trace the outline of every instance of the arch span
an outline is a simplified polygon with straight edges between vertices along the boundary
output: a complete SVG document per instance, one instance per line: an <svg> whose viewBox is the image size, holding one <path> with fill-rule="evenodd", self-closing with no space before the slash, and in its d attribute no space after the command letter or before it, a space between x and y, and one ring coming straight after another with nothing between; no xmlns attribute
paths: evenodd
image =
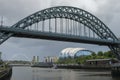
<svg viewBox="0 0 120 80"><path fill-rule="evenodd" d="M97 35L101 40L110 41L111 41L112 45L107 43L107 46L109 46L112 51L117 55L115 56L120 56L119 54L120 50L120 43L118 39L108 27L100 20L96 17L90 13L86 11L75 7L65 6L56 6L58 7L53 7L42 10L35 13L19 21L15 24L12 27L11 25L11 29L15 29L26 30L30 26L36 23L43 22L43 26L44 25L44 21L53 19L55 20L55 24L56 26L56 20L57 18L61 19L65 18L63 19L69 20L76 21L74 22L80 23L89 29ZM10 37L14 35L15 34L11 31L12 32L8 32L11 30L9 30L5 32L5 30L1 30L0 35L0 44L1 44L5 41ZM54 34L58 33L56 32L57 30L55 26L55 31ZM44 28L43 27L42 32L44 32ZM107 42L101 41L104 43L105 43ZM76 27L75 25L73 29ZM50 28L49 26L49 30L50 32ZM81 38L80 36L77 37ZM75 36L74 34L73 36ZM93 42L95 42L94 40ZM115 43L116 42L118 43ZM120 57L119 58L120 60Z"/></svg>
<svg viewBox="0 0 120 80"><path fill-rule="evenodd" d="M79 22L85 25L91 29L93 31L99 36L103 39L109 39L109 38L113 40L118 40L117 38L109 28L101 21L96 17L90 13L84 10L78 8L67 6L57 6L59 7L54 7L45 9L37 12L25 18L18 22L14 25L12 27L20 28L24 28L23 29L35 23L46 20L46 19L57 18L64 18L74 20Z"/></svg>

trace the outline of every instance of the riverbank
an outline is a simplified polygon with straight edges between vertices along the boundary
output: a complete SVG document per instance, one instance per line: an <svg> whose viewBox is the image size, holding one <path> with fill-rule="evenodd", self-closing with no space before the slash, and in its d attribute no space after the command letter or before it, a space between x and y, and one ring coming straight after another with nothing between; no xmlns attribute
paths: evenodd
<svg viewBox="0 0 120 80"><path fill-rule="evenodd" d="M111 73L113 77L120 77L120 63L116 63L112 65L111 69Z"/></svg>
<svg viewBox="0 0 120 80"><path fill-rule="evenodd" d="M45 63L37 63L39 64L35 64L30 67L46 68L50 68L61 69L102 69L111 70L111 66L109 65L101 65L103 66L97 65L92 65L78 64L59 64Z"/></svg>
<svg viewBox="0 0 120 80"><path fill-rule="evenodd" d="M8 67L8 68L3 69L5 70L0 70L0 80L5 80L10 78L12 74L12 67Z"/></svg>
<svg viewBox="0 0 120 80"><path fill-rule="evenodd" d="M0 65L0 80L10 80L7 78L10 78L12 74L12 67L10 66L6 63L1 60Z"/></svg>
<svg viewBox="0 0 120 80"><path fill-rule="evenodd" d="M31 67L35 67L46 68L52 68L53 67L53 63L48 63L41 62L31 65Z"/></svg>
<svg viewBox="0 0 120 80"><path fill-rule="evenodd" d="M99 66L94 65L90 66L92 65L87 66L89 65L76 64L56 64L56 68L61 69L102 69L111 70L111 66Z"/></svg>

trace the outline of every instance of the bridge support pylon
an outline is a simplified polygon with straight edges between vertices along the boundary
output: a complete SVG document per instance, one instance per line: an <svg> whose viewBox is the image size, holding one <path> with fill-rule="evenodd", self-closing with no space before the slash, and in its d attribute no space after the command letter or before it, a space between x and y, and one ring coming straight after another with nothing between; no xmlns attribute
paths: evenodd
<svg viewBox="0 0 120 80"><path fill-rule="evenodd" d="M111 50L114 55L115 53L116 58L120 61L120 45L115 46L111 45L109 47Z"/></svg>

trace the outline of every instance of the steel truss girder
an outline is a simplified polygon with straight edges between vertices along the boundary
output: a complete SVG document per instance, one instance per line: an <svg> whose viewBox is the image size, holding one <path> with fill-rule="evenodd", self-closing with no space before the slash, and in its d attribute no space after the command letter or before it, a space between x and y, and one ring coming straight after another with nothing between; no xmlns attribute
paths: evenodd
<svg viewBox="0 0 120 80"><path fill-rule="evenodd" d="M120 61L120 45L114 45L116 46L110 45L109 46L110 50L111 48L112 53L114 53L118 60L119 59Z"/></svg>
<svg viewBox="0 0 120 80"><path fill-rule="evenodd" d="M64 18L73 20L83 24L84 25L90 29L95 33L102 39L107 40L118 41L117 37L113 34L111 30L101 21L96 17L90 13L84 10L78 8L67 6L59 6L57 7L53 7L42 10L35 13L23 19L12 26L10 27L15 28L19 28L24 29L35 23L49 19L56 18ZM1 44L5 41L10 37L14 34L13 33L9 33L1 32L0 40L0 44ZM109 46L112 51L113 51L116 55L118 50L119 53L118 49L117 50L116 52L116 47L115 46ZM117 47L117 48L120 48L120 47ZM118 45L120 45L119 43Z"/></svg>
<svg viewBox="0 0 120 80"><path fill-rule="evenodd" d="M101 21L93 15L88 12L78 8L65 6L61 6L57 7L54 7L43 10L33 14L25 18L14 25L12 27L20 28L24 28L23 29L33 24L47 19L56 18L65 18L77 21L85 25L87 25L87 27L88 27L100 37L103 39L107 39L118 40L116 37L108 27Z"/></svg>

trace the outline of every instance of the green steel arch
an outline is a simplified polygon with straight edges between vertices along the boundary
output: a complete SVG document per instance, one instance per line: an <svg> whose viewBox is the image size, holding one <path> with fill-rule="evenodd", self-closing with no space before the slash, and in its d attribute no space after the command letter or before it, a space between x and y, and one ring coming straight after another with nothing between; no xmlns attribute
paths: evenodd
<svg viewBox="0 0 120 80"><path fill-rule="evenodd" d="M117 38L109 28L101 21L96 17L90 13L86 11L75 7L65 6L57 6L59 7L54 7L45 9L35 13L25 18L18 22L14 25L11 27L23 28L23 29L35 23L46 20L46 19L57 18L64 18L74 20L81 23L85 25L95 32L101 39L107 39L118 40Z"/></svg>
<svg viewBox="0 0 120 80"><path fill-rule="evenodd" d="M95 33L102 39L106 40L110 40L114 42L115 41L119 41L118 39L108 27L100 20L96 17L90 13L86 11L75 7L65 6L56 6L58 7L53 7L42 10L35 13L21 20L12 26L11 27L11 28L24 29L29 26L33 24L37 23L41 21L45 21L44 20L55 18L53 19L59 18L63 18L73 20L77 22L81 23L90 29ZM12 33L1 32L0 35L0 44L1 44L5 41L14 34ZM117 55L115 56L120 56L118 52L120 52L120 44L116 45L112 46L114 45L109 45L108 43L109 48ZM119 58L120 60L120 57L118 57Z"/></svg>

